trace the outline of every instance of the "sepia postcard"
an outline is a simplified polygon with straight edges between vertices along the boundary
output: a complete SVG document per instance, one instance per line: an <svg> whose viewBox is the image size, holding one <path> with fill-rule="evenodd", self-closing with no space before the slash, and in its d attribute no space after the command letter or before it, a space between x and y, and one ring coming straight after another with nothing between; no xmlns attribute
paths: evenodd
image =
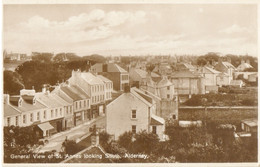
<svg viewBox="0 0 260 167"><path fill-rule="evenodd" d="M3 73L2 114L2 166L26 166L30 165L43 166L112 166L116 165L127 166L258 166L259 157L258 150L258 76L259 2L255 1L182 1L169 0L161 2L157 0L129 1L87 1L79 0L49 1L37 0L9 1L5 0L2 4L2 33Z"/></svg>

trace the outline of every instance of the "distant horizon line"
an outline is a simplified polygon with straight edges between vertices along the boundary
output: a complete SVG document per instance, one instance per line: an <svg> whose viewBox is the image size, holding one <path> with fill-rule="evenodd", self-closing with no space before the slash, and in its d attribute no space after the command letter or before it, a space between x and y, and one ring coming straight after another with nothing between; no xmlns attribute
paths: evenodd
<svg viewBox="0 0 260 167"><path fill-rule="evenodd" d="M21 54L32 55L32 53L53 53L51 54L56 55L61 53L70 54L74 54L79 57L90 56L94 55L98 55L106 57L118 57L123 56L121 57L138 56L172 56L170 57L179 56L203 56L210 53L214 53L221 57L229 55L240 56L246 56L259 57L256 55L252 55L247 53L243 54L226 53L216 52L209 52L201 54L190 54L186 53L182 54L178 53L173 54L167 53L169 54L153 54L149 53L145 54L127 54L129 55L123 54L109 54L111 55L105 54L96 53L88 54L78 54L74 52L49 52L33 51L29 52L31 53L21 52L13 52L11 51L7 52L5 48L3 51L4 54L5 50L7 54Z"/></svg>

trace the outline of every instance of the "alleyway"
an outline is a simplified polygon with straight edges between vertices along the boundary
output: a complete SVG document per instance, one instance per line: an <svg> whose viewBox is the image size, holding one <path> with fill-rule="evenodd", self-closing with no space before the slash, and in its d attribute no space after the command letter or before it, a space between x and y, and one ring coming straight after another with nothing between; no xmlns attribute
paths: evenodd
<svg viewBox="0 0 260 167"><path fill-rule="evenodd" d="M97 118L92 120L81 125L79 125L69 130L58 133L52 136L48 139L49 143L40 148L36 151L34 152L43 152L55 150L59 152L61 149L62 144L66 138L66 136L68 140L74 140L76 141L83 136L86 136L91 134L91 132L89 132L89 128L95 124L97 128L105 128L106 121L105 116L100 116Z"/></svg>

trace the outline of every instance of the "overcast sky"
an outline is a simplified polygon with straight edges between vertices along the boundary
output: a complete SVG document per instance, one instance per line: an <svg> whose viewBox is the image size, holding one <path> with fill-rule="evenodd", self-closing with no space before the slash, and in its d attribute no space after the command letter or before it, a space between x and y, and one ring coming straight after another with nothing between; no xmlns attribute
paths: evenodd
<svg viewBox="0 0 260 167"><path fill-rule="evenodd" d="M32 51L47 52L73 52L81 56L91 54L114 55L146 55L165 54L169 55L180 54L191 54L200 55L209 52L216 52L236 54L257 56L257 5L231 5L223 4L215 5L211 4L203 5L190 4L154 5L132 5L126 4L124 5L4 5L3 10L4 49L10 52L31 53Z"/></svg>

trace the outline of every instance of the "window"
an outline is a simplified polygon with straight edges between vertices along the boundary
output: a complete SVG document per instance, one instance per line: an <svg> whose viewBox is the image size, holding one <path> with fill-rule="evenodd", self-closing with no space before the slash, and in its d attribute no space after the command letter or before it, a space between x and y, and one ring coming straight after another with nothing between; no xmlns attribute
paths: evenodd
<svg viewBox="0 0 260 167"><path fill-rule="evenodd" d="M58 115L58 109L55 109L55 117L59 116Z"/></svg>
<svg viewBox="0 0 260 167"><path fill-rule="evenodd" d="M10 117L8 117L7 120L7 126L10 126Z"/></svg>
<svg viewBox="0 0 260 167"><path fill-rule="evenodd" d="M81 102L83 101L80 101L79 103L80 109L82 107L82 103Z"/></svg>
<svg viewBox="0 0 260 167"><path fill-rule="evenodd" d="M46 110L44 110L44 113L43 118L46 119Z"/></svg>
<svg viewBox="0 0 260 167"><path fill-rule="evenodd" d="M60 116L62 116L62 108L60 108Z"/></svg>
<svg viewBox="0 0 260 167"><path fill-rule="evenodd" d="M170 86L167 86L167 90L170 90Z"/></svg>
<svg viewBox="0 0 260 167"><path fill-rule="evenodd" d="M89 100L87 100L87 106L89 106Z"/></svg>
<svg viewBox="0 0 260 167"><path fill-rule="evenodd" d="M53 110L51 110L51 119L54 115Z"/></svg>
<svg viewBox="0 0 260 167"><path fill-rule="evenodd" d="M167 94L167 98L170 98L170 96L171 95Z"/></svg>
<svg viewBox="0 0 260 167"><path fill-rule="evenodd" d="M171 118L176 119L176 115L175 114L171 116L173 117Z"/></svg>
<svg viewBox="0 0 260 167"><path fill-rule="evenodd" d="M92 103L94 103L94 97L92 97Z"/></svg>
<svg viewBox="0 0 260 167"><path fill-rule="evenodd" d="M40 120L40 112L37 112L37 120Z"/></svg>
<svg viewBox="0 0 260 167"><path fill-rule="evenodd" d="M33 113L31 113L30 116L30 121L33 122L34 121L33 118Z"/></svg>
<svg viewBox="0 0 260 167"><path fill-rule="evenodd" d="M152 133L155 134L156 134L156 126L152 126Z"/></svg>
<svg viewBox="0 0 260 167"><path fill-rule="evenodd" d="M136 133L136 125L132 125L132 133Z"/></svg>
<svg viewBox="0 0 260 167"><path fill-rule="evenodd" d="M136 118L136 110L132 110L132 118Z"/></svg>
<svg viewBox="0 0 260 167"><path fill-rule="evenodd" d="M78 102L76 102L76 110L78 107Z"/></svg>
<svg viewBox="0 0 260 167"><path fill-rule="evenodd" d="M19 119L17 115L16 117L16 125L17 127L19 123Z"/></svg>
<svg viewBox="0 0 260 167"><path fill-rule="evenodd" d="M86 100L84 100L84 107L86 107Z"/></svg>
<svg viewBox="0 0 260 167"><path fill-rule="evenodd" d="M25 125L26 121L26 115L23 115L23 122Z"/></svg>

